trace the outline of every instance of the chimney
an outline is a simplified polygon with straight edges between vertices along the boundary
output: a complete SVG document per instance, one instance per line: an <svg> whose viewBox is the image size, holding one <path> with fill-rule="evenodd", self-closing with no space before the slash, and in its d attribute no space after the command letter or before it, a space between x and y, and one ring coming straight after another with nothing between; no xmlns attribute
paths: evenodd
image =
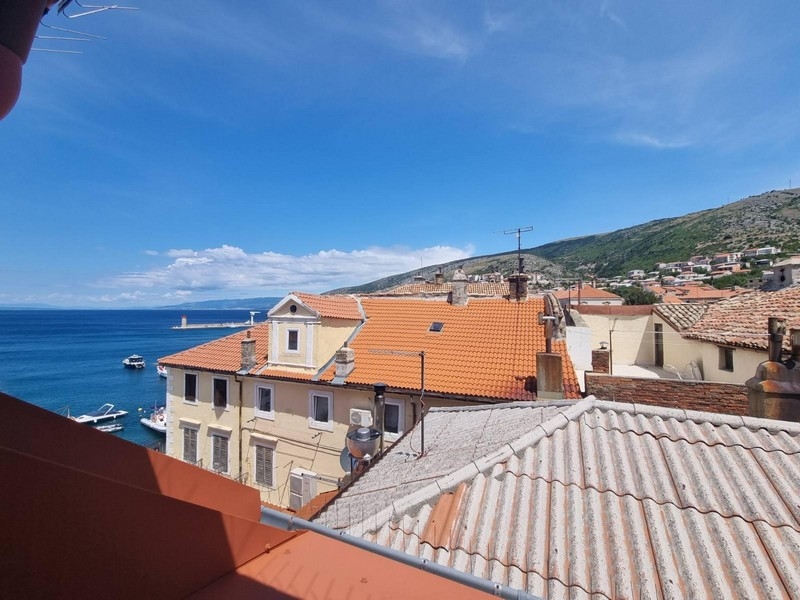
<svg viewBox="0 0 800 600"><path fill-rule="evenodd" d="M509 296L511 300L524 301L527 299L528 287L528 282L529 278L527 274L523 273L515 273L508 276L509 288Z"/></svg>
<svg viewBox="0 0 800 600"><path fill-rule="evenodd" d="M536 354L536 394L538 400L553 400L564 399L563 387L562 355L556 353L540 352Z"/></svg>
<svg viewBox="0 0 800 600"><path fill-rule="evenodd" d="M386 383L378 382L372 385L375 391L374 400L375 427L380 433L380 454L383 455L384 445L384 430L385 426L384 422L385 412L385 397Z"/></svg>
<svg viewBox="0 0 800 600"><path fill-rule="evenodd" d="M757 368L755 376L745 382L748 395L750 416L800 422L800 329L791 329L791 357L785 362L781 362L782 343L786 330L785 320L769 317L768 324L769 339L768 352L768 360L760 364Z"/></svg>
<svg viewBox="0 0 800 600"><path fill-rule="evenodd" d="M468 279L463 270L460 268L456 270L453 276L452 285L452 291L450 297L450 301L453 306L465 306L468 301L468 292L467 294Z"/></svg>
<svg viewBox="0 0 800 600"><path fill-rule="evenodd" d="M335 368L335 374L334 379L343 381L354 369L354 350L345 345L336 351L334 360Z"/></svg>
<svg viewBox="0 0 800 600"><path fill-rule="evenodd" d="M768 332L769 336L768 345L768 361L780 362L782 352L783 340L786 333L786 325L785 320L771 316L768 320Z"/></svg>
<svg viewBox="0 0 800 600"><path fill-rule="evenodd" d="M442 285L444 282L444 275L441 269L440 269L435 273L435 277L434 282L437 285Z"/></svg>
<svg viewBox="0 0 800 600"><path fill-rule="evenodd" d="M256 364L256 340L250 337L250 331L247 331L246 338L241 341L241 364L240 371L246 372L253 368Z"/></svg>

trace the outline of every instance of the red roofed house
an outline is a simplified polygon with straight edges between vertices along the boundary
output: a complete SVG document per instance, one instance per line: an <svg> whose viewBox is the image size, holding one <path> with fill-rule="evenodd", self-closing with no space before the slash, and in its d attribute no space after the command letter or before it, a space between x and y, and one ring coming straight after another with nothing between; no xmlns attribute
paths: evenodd
<svg viewBox="0 0 800 600"><path fill-rule="evenodd" d="M619 306L624 305L624 299L617 295L607 291L584 284L567 290L560 290L553 293L553 294L564 308L574 305L596 305Z"/></svg>
<svg viewBox="0 0 800 600"><path fill-rule="evenodd" d="M167 400L168 415L167 454L223 474L260 489L262 501L298 508L319 492L335 489L350 467L344 437L354 424L372 422L375 382L387 384L384 423L387 441L394 441L413 426L429 406L458 406L546 398L579 399L581 391L563 339L551 339L551 353L546 355L545 327L538 316L549 312L542 297L469 299L456 291L451 302L417 299L289 294L270 311L266 323L159 360L169 368ZM561 373L545 368L561 361Z"/></svg>

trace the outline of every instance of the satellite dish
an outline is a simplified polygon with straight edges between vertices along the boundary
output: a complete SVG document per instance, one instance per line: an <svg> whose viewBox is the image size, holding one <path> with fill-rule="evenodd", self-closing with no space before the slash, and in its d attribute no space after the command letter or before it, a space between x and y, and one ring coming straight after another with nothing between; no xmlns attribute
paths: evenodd
<svg viewBox="0 0 800 600"><path fill-rule="evenodd" d="M352 469L352 459L346 447L341 450L340 456L340 465L342 469L345 473L350 473Z"/></svg>

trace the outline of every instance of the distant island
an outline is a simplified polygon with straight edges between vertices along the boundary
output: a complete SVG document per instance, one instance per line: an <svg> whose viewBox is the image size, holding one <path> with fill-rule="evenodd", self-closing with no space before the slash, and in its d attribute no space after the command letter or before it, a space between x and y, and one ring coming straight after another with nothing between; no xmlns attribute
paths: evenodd
<svg viewBox="0 0 800 600"><path fill-rule="evenodd" d="M241 310L266 312L272 308L282 297L256 297L258 298L212 300L193 302L189 302L180 304L155 307L159 310Z"/></svg>

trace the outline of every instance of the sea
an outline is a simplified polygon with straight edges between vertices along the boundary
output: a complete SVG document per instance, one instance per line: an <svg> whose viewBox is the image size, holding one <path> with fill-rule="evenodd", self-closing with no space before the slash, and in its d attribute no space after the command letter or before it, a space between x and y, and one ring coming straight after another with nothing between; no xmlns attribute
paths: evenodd
<svg viewBox="0 0 800 600"><path fill-rule="evenodd" d="M149 416L155 407L165 405L167 380L158 375L156 365L159 358L232 334L241 328L172 329L181 324L181 315L186 315L189 324L244 323L251 318L248 310L0 310L0 391L57 413L78 416L108 403L129 413L117 421L125 426L120 432L110 434L147 447L157 447L164 442L164 436L143 426L139 419ZM122 359L133 354L144 356L146 369L124 369Z"/></svg>

